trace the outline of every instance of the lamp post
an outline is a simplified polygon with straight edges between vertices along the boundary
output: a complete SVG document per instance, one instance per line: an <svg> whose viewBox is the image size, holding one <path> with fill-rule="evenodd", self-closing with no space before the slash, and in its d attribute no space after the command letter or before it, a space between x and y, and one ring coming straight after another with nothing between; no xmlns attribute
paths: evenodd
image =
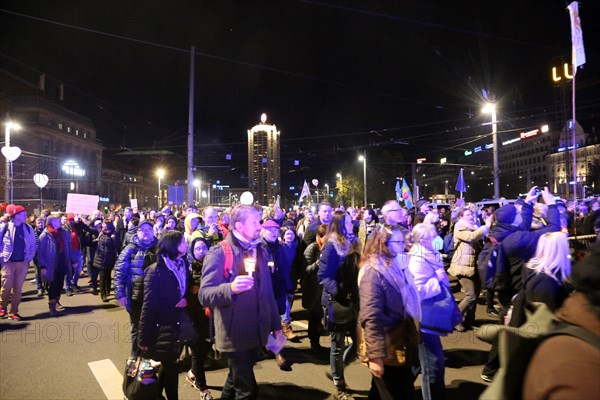
<svg viewBox="0 0 600 400"><path fill-rule="evenodd" d="M157 211L159 211L162 206L163 201L162 200L161 184L161 180L164 179L165 174L165 170L161 168L159 168L156 172L156 174L158 178L158 204Z"/></svg>
<svg viewBox="0 0 600 400"><path fill-rule="evenodd" d="M21 126L17 123L8 120L5 124L5 145L2 149L2 152L6 159L5 170L5 197L6 201L12 203L13 199L12 192L13 179L12 178L12 162L20 156L21 152L19 148L15 147L11 148L10 143L10 137L11 129L16 131L21 129Z"/></svg>
<svg viewBox="0 0 600 400"><path fill-rule="evenodd" d="M499 180L498 157L497 123L497 119L495 103L488 102L482 110L483 113L491 113L492 121L493 148L493 161L494 195L494 199L500 199L499 190L500 185Z"/></svg>
<svg viewBox="0 0 600 400"><path fill-rule="evenodd" d="M196 189L196 197L199 204L200 201L200 191L201 181L197 179L196 178L193 182L193 185Z"/></svg>
<svg viewBox="0 0 600 400"><path fill-rule="evenodd" d="M341 187L343 183L342 179L342 177L341 173L337 173L336 176L338 178L339 178L340 185Z"/></svg>
<svg viewBox="0 0 600 400"><path fill-rule="evenodd" d="M363 152L363 155L359 156L358 160L363 163L363 182L364 190L363 188L364 196L364 203L365 207L368 207L367 198L367 187L366 168L366 156Z"/></svg>
<svg viewBox="0 0 600 400"><path fill-rule="evenodd" d="M324 185L326 188L327 197L329 197L329 186L326 182Z"/></svg>

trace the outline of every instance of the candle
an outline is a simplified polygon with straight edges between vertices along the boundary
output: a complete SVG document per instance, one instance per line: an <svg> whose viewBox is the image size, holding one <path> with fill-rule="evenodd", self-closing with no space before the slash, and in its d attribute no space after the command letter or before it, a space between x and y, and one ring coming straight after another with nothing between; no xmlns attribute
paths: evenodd
<svg viewBox="0 0 600 400"><path fill-rule="evenodd" d="M245 258L244 260L244 264L245 270L248 275L252 276L255 270L255 266L256 260L255 258Z"/></svg>

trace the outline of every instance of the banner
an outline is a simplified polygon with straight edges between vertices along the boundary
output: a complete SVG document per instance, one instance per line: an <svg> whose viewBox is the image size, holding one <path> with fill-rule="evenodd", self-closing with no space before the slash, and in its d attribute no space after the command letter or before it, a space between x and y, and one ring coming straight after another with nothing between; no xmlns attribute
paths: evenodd
<svg viewBox="0 0 600 400"><path fill-rule="evenodd" d="M582 30L580 16L579 18L578 2L572 2L568 7L570 15L571 23L572 54L572 64L574 68L573 74L575 74L578 67L586 63L585 51L584 48Z"/></svg>
<svg viewBox="0 0 600 400"><path fill-rule="evenodd" d="M98 210L99 195L86 195L82 194L68 193L67 195L66 208L66 213L81 214L91 215Z"/></svg>

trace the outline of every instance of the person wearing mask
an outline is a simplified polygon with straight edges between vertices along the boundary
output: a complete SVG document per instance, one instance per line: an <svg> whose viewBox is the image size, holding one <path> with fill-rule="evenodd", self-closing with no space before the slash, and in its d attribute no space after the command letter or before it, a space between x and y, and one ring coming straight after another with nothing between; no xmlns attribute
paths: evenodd
<svg viewBox="0 0 600 400"><path fill-rule="evenodd" d="M40 243L38 257L42 274L44 281L48 283L49 308L50 316L57 316L58 312L62 310L60 303L60 298L66 276L68 275L68 270L76 265L77 261L73 256L70 233L62 228L61 218L57 216L49 216L46 221L47 227L40 236Z"/></svg>
<svg viewBox="0 0 600 400"><path fill-rule="evenodd" d="M186 297L188 304L187 311L194 325L198 338L188 344L191 351L191 367L186 376L186 380L195 388L200 391L200 400L212 400L213 398L208 388L204 366L204 362L207 356L210 346L210 320L199 301L199 292L201 285L201 276L205 257L208 251L208 243L200 238L194 238L188 247L187 259L190 264L191 278L191 289Z"/></svg>
<svg viewBox="0 0 600 400"><path fill-rule="evenodd" d="M475 223L474 216L470 209L463 209L457 214L458 220L454 227L453 236L454 253L448 273L457 277L465 293L464 297L459 304L459 309L463 313L464 319L463 323L458 325L456 329L460 332L471 330L475 319L476 303L478 297L481 290L481 283L476 266L477 255L482 246L482 239L489 232L493 219L491 215L485 219L485 225L479 226Z"/></svg>
<svg viewBox="0 0 600 400"><path fill-rule="evenodd" d="M186 296L191 280L186 258L187 244L181 232L177 231L168 231L157 243L157 261L146 269L144 276L144 293L138 332L138 344L143 355L161 362L161 367L158 375L160 384L164 391L168 400L178 400L178 360L183 342L181 335L181 323L184 319L185 309L188 305Z"/></svg>
<svg viewBox="0 0 600 400"><path fill-rule="evenodd" d="M421 301L434 297L442 292L441 285L449 286L449 281L443 266L442 256L433 246L433 241L437 235L434 225L420 223L414 226L411 236L413 244L410 251L409 268L414 278L415 285ZM419 346L419 358L421 366L423 398L439 400L445 398L445 385L444 380L445 368L444 355L439 332L421 328L422 342Z"/></svg>
<svg viewBox="0 0 600 400"><path fill-rule="evenodd" d="M260 240L262 210L259 206L249 205L238 205L232 211L230 217L230 234L225 238L233 256L231 269L224 270L226 257L223 245L211 247L204 261L199 298L202 306L212 308L214 319L216 347L228 361L229 371L222 393L221 399L258 399L258 389L253 370L259 352L266 344L271 331L277 340L285 340L282 333L280 316L273 294L267 256Z"/></svg>
<svg viewBox="0 0 600 400"><path fill-rule="evenodd" d="M34 258L37 246L36 238L33 228L25 223L27 216L27 210L22 206L13 204L9 204L5 210L10 219L5 225L0 228L1 242L0 263L2 276L0 294L1 301L0 308L0 318L7 317L12 320L19 321L22 319L19 313L19 306L21 302L22 294L22 288L26 278L30 262ZM7 309L9 302L11 307L9 312Z"/></svg>
<svg viewBox="0 0 600 400"><path fill-rule="evenodd" d="M102 229L97 238L97 247L93 262L92 283L95 291L97 286L94 283L94 274L96 277L99 275L100 292L102 301L107 302L109 301L108 297L110 293L112 278L112 271L114 267L117 256L118 243L118 239L115 232L113 223L106 219L102 224Z"/></svg>
<svg viewBox="0 0 600 400"><path fill-rule="evenodd" d="M125 308L129 314L131 327L130 335L131 339L131 357L134 358L139 355L139 349L137 345L138 330L143 300L143 291L144 273L147 267L156 261L155 251L157 240L154 236L153 231L153 226L148 220L144 220L140 224L130 242L119 255L115 265L114 281L115 297L119 305Z"/></svg>
<svg viewBox="0 0 600 400"><path fill-rule="evenodd" d="M417 326L420 319L420 299L414 285L413 277L408 268L408 255L404 253L405 231L398 225L384 225L374 231L368 241L362 256L361 265L358 278L360 298L360 311L359 322L364 331L364 338L369 369L372 375L372 381L368 399L375 400L385 398L378 390L376 379L381 379L387 391L396 399L413 399L415 395L413 365L409 362L403 366L386 365L388 358L395 356L386 352L386 333L391 331L399 325L404 324L405 329L412 329L413 333L406 336L414 338L414 342L401 344L407 346L413 346L412 350L407 348L405 353L418 354L418 331Z"/></svg>
<svg viewBox="0 0 600 400"><path fill-rule="evenodd" d="M351 216L343 211L336 211L331 219L319 262L318 278L320 283L323 287L322 306L327 308L330 298L344 306L358 309L358 289L357 285L358 267L360 256L360 246L357 238L352 243L347 236L352 233L353 227ZM356 319L347 324L335 326L330 333L331 340L330 357L330 364L333 381L335 388L335 397L339 400L351 400L354 398L349 394L344 377L344 363L350 363L356 354L355 341L355 335ZM352 345L345 349L345 335L349 330L352 338Z"/></svg>

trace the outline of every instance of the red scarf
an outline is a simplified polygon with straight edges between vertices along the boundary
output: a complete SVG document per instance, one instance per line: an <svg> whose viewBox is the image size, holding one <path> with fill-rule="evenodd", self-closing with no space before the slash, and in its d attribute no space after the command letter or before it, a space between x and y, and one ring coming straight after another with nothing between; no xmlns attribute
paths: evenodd
<svg viewBox="0 0 600 400"><path fill-rule="evenodd" d="M58 244L59 252L64 252L65 250L65 246L64 241L62 237L61 230L55 230L51 225L47 227L48 231L53 238L57 243Z"/></svg>

